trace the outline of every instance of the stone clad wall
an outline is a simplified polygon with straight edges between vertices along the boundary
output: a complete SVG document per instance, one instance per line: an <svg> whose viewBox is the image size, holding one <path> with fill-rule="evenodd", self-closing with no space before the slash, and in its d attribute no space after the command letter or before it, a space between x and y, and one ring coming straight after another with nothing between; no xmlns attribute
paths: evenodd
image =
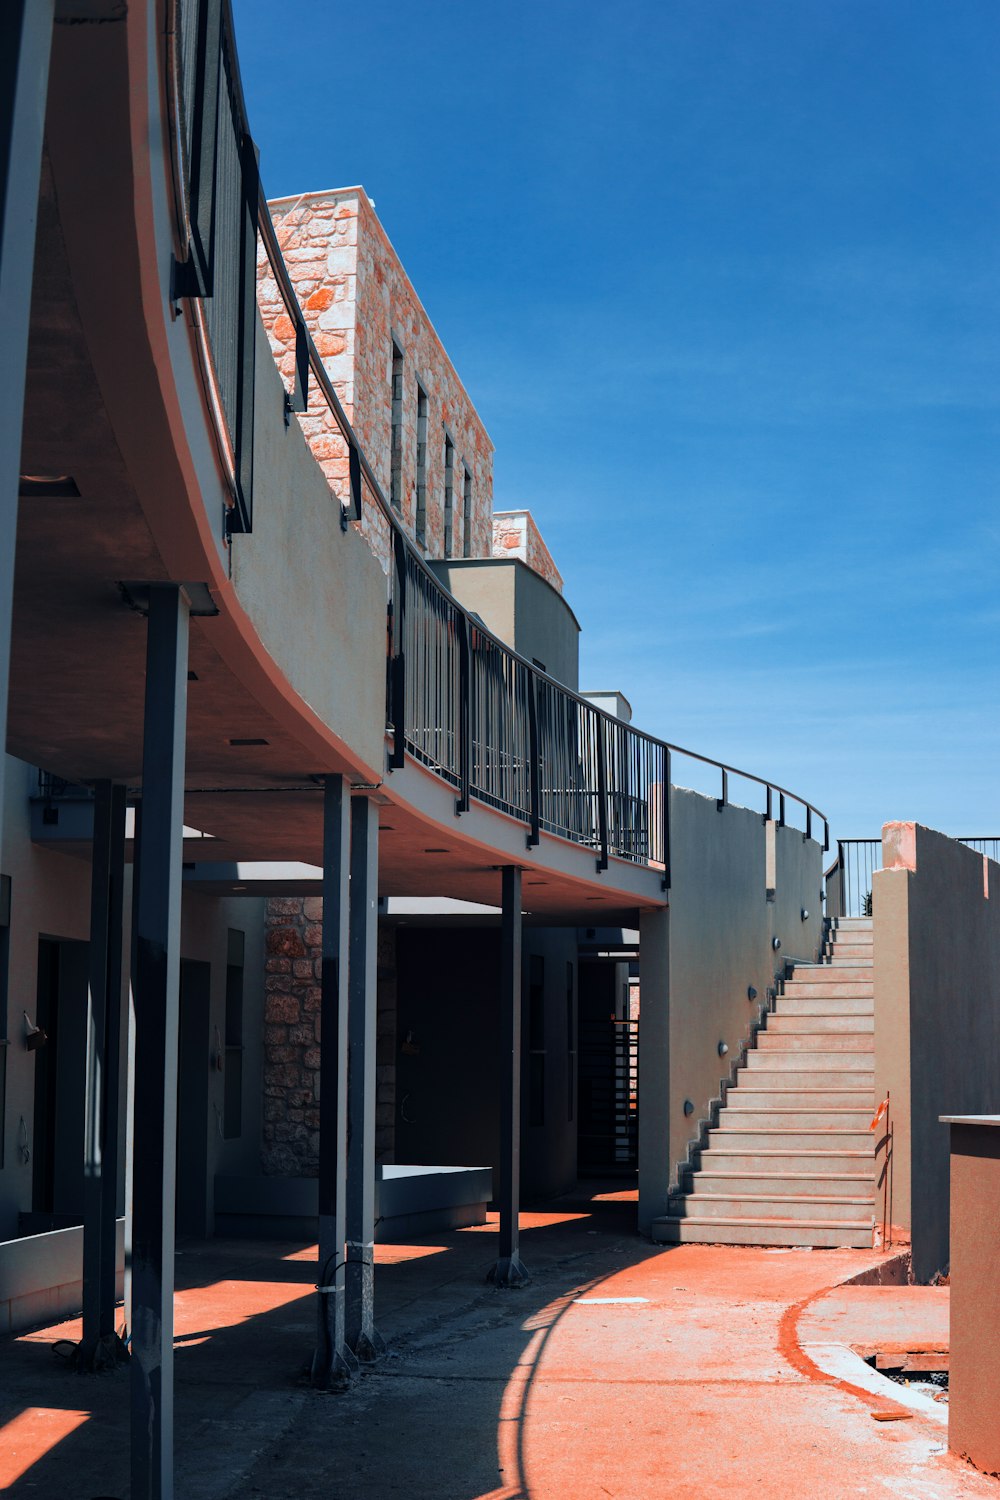
<svg viewBox="0 0 1000 1500"><path fill-rule="evenodd" d="M418 378L428 397L425 545L428 557L444 557L444 459L445 425L454 445L453 555L463 556L462 512L465 470L472 475L471 557L490 557L492 548L492 443L364 191L356 188L275 201L271 206L279 241L311 334L383 491L389 496L391 464L391 349L394 336L403 349L402 519L412 537L416 530L416 415ZM301 424L315 455L342 504L350 500L347 449L322 401L316 399ZM261 253L257 298L273 353L289 390L294 383L294 325L284 310ZM389 564L389 532L373 504L366 504L362 529L386 569Z"/></svg>
<svg viewBox="0 0 1000 1500"><path fill-rule="evenodd" d="M556 566L549 550L530 512L526 510L495 512L492 523L492 555L497 558L517 558L524 562L561 594L563 590L563 579Z"/></svg>
<svg viewBox="0 0 1000 1500"><path fill-rule="evenodd" d="M261 1162L268 1175L315 1176L318 1170L319 1136L320 998L323 900L317 897L281 897L267 901L265 948L265 999ZM395 949L393 933L380 931L378 950L378 1006L376 1160L389 1161L393 1157L395 1110Z"/></svg>

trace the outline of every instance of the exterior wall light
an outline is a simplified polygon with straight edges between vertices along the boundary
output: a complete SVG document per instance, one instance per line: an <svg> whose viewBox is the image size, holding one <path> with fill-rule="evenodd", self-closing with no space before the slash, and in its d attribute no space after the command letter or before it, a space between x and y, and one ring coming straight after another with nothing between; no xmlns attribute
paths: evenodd
<svg viewBox="0 0 1000 1500"><path fill-rule="evenodd" d="M694 1103L689 1099L685 1099L683 1107L684 1113L687 1118L694 1114Z"/></svg>
<svg viewBox="0 0 1000 1500"><path fill-rule="evenodd" d="M809 910L805 908L802 908L800 913L801 919L804 922L808 920L810 915Z"/></svg>
<svg viewBox="0 0 1000 1500"><path fill-rule="evenodd" d="M725 1042L720 1040L718 1044L718 1053L721 1058L727 1055L729 1050L728 1046Z"/></svg>
<svg viewBox="0 0 1000 1500"><path fill-rule="evenodd" d="M750 985L747 989L747 997L750 1002L754 1001L757 997L758 992L754 986Z"/></svg>
<svg viewBox="0 0 1000 1500"><path fill-rule="evenodd" d="M780 950L781 946L781 940L777 937L772 937L772 949L776 951Z"/></svg>

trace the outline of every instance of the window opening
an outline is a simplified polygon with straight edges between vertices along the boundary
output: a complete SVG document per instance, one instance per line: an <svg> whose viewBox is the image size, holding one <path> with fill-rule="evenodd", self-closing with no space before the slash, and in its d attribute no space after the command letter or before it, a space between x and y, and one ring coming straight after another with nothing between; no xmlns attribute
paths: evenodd
<svg viewBox="0 0 1000 1500"><path fill-rule="evenodd" d="M416 466L416 511L415 530L417 542L424 545L426 536L426 476L428 401L426 392L418 384L417 391Z"/></svg>
<svg viewBox="0 0 1000 1500"><path fill-rule="evenodd" d="M402 440L403 418L403 352L393 338L391 342L391 421L390 444L390 502L397 511L402 511Z"/></svg>
<svg viewBox="0 0 1000 1500"><path fill-rule="evenodd" d="M454 495L454 446L450 438L446 433L444 447L444 558L451 558L453 554L453 517Z"/></svg>
<svg viewBox="0 0 1000 1500"><path fill-rule="evenodd" d="M470 470L466 464L464 477L463 496L463 557L468 558L472 557L472 478Z"/></svg>
<svg viewBox="0 0 1000 1500"><path fill-rule="evenodd" d="M238 1138L242 1132L244 971L245 932L229 928L226 977L224 1094L223 1105L223 1134L226 1139Z"/></svg>

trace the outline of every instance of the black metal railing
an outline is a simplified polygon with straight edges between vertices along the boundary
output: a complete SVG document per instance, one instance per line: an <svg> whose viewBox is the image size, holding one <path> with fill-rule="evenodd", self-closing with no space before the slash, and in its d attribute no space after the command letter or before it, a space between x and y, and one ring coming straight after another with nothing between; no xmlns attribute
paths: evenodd
<svg viewBox="0 0 1000 1500"><path fill-rule="evenodd" d="M837 857L825 873L826 916L831 917L859 918L872 915L873 874L882 869L882 839L846 839L837 841ZM970 836L954 840L995 861L1000 860L1000 837L986 836Z"/></svg>
<svg viewBox="0 0 1000 1500"><path fill-rule="evenodd" d="M230 530L248 530L251 523L253 372L257 310L257 234L270 275L295 332L294 376L284 396L286 420L294 413L311 420L318 410L333 421L347 452L350 495L340 514L345 527L349 513L370 529L388 570L387 729L391 737L390 770L403 767L409 755L456 788L456 813L467 811L473 798L526 824L529 845L544 831L595 850L598 871L607 868L609 857L660 868L664 890L671 886L670 789L672 767L679 756L719 774L719 810L728 805L730 778L739 778L763 792L762 816L786 825L788 803L802 811L803 837L812 837L814 817L822 823L828 848L828 821L810 802L767 780L644 734L555 681L500 640L443 587L411 541L372 469L307 328L259 180L239 77L230 0L177 0L179 15L173 63L183 162L177 178L189 235L186 260L176 268L175 292L204 304L203 325L232 443L237 501Z"/></svg>

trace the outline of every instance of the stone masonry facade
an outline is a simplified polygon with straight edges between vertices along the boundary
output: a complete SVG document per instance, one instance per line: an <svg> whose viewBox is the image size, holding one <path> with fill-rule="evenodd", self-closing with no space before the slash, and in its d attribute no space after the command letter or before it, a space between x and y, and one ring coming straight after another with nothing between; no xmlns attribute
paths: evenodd
<svg viewBox="0 0 1000 1500"><path fill-rule="evenodd" d="M491 556L493 445L362 187L275 200L270 206L285 259L313 340L387 498L392 493L393 350L398 349L402 391L397 401L397 433L399 514L410 535L416 538L418 478L424 489L423 547L428 558ZM346 447L321 400L315 400L301 423L313 452L342 503L350 497ZM261 252L258 299L273 352L289 389L294 379L294 326L284 310ZM373 503L365 506L364 532L385 567L389 564L389 535ZM424 393L426 433L423 474L418 476L418 387ZM445 538L446 489L450 478L452 504L448 543ZM468 529L465 523L467 490L470 510ZM450 475L446 475L446 450L451 458Z"/></svg>
<svg viewBox="0 0 1000 1500"><path fill-rule="evenodd" d="M492 527L492 555L497 558L518 558L529 566L561 594L563 590L563 579L529 510L512 510L494 513Z"/></svg>
<svg viewBox="0 0 1000 1500"><path fill-rule="evenodd" d="M323 901L317 897L281 897L267 901L262 1150L262 1169L267 1175L314 1176L318 1173L319 1136L320 998ZM396 997L394 931L380 928L378 945L376 1087L376 1161L384 1162L393 1160L395 1116Z"/></svg>

